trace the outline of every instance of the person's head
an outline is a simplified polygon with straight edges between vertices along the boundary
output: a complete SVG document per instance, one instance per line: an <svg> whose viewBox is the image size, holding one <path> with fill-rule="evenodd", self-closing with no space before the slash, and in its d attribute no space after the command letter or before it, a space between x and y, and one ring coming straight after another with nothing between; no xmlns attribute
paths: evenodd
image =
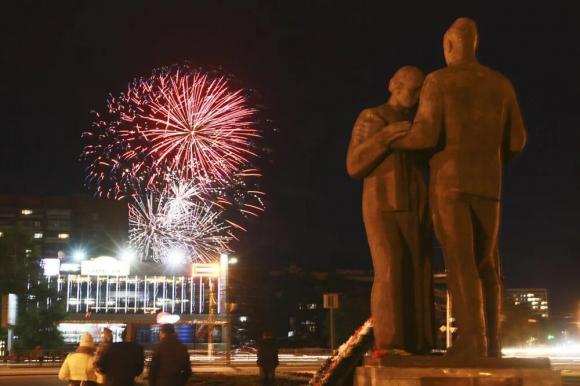
<svg viewBox="0 0 580 386"><path fill-rule="evenodd" d="M454 21L444 35L443 44L445 61L449 65L470 62L476 60L476 54L478 43L478 35L476 22L471 19L465 17L461 17Z"/></svg>
<svg viewBox="0 0 580 386"><path fill-rule="evenodd" d="M174 325L172 324L163 324L160 328L160 340L165 340L170 337L174 336L175 332Z"/></svg>
<svg viewBox="0 0 580 386"><path fill-rule="evenodd" d="M94 347L93 338L91 334L87 332L86 332L81 336L80 340L79 347L83 347L92 348Z"/></svg>
<svg viewBox="0 0 580 386"><path fill-rule="evenodd" d="M111 343L113 339L112 329L111 331L110 329L105 327L105 329L104 327L101 334L101 338L102 342L109 343Z"/></svg>
<svg viewBox="0 0 580 386"><path fill-rule="evenodd" d="M417 104L419 98L419 94L425 77L423 72L415 66L404 66L395 72L395 73L390 80L388 86L389 91L391 94L389 98L389 104L396 108L402 108L407 109L411 108Z"/></svg>

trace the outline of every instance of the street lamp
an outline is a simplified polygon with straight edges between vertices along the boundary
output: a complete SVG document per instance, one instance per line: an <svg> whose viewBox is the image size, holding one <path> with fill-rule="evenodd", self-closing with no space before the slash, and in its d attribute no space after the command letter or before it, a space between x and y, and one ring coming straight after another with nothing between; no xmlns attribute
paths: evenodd
<svg viewBox="0 0 580 386"><path fill-rule="evenodd" d="M83 250L79 249L74 251L73 251L72 255L74 260L79 261L84 260L86 257L86 252Z"/></svg>

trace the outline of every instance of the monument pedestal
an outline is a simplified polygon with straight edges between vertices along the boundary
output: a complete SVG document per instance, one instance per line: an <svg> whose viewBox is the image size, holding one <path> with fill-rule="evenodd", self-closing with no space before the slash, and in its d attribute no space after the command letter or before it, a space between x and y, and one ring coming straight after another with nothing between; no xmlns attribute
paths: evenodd
<svg viewBox="0 0 580 386"><path fill-rule="evenodd" d="M561 386L560 372L552 370L549 359L545 358L530 359L512 358L501 359L497 358L487 358L475 360L428 356L420 356L398 357L394 356L375 359L368 358L364 361L364 365L357 368L354 377L354 386L517 386Z"/></svg>

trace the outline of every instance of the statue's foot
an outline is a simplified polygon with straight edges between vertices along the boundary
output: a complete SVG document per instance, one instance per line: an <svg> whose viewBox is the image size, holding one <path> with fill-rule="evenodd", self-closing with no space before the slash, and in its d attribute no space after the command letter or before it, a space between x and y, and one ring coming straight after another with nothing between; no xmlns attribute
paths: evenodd
<svg viewBox="0 0 580 386"><path fill-rule="evenodd" d="M462 359L471 358L484 358L488 356L487 350L484 344L478 343L475 339L468 341L459 339L454 342L453 346L450 347L445 354L445 357Z"/></svg>
<svg viewBox="0 0 580 386"><path fill-rule="evenodd" d="M376 358L375 359L383 357L394 356L411 356L412 354L404 350L400 349L393 348L391 349L378 349L374 350L372 354L372 358Z"/></svg>

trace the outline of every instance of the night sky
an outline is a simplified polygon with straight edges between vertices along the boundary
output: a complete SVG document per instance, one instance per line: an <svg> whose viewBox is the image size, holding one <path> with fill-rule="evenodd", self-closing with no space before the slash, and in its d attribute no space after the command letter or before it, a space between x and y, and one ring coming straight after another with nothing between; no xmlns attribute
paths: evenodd
<svg viewBox="0 0 580 386"><path fill-rule="evenodd" d="M271 267L285 267L292 262L309 269L370 268L370 258L360 216L361 182L349 179L345 171L345 154L352 126L361 109L385 102L387 78L400 66L413 63L428 73L443 66L442 34L457 16L470 16L478 22L480 33L479 61L509 76L517 90L530 140L524 154L507 167L500 243L506 286L548 287L556 313L567 312L580 297L580 199L579 165L580 101L580 22L573 2L483 2L479 5L453 5L428 0L424 4L401 1L341 5L336 1L265 1L113 2L75 1L41 2L19 1L3 6L1 80L0 192L54 194L87 192L83 186L83 166L77 161L82 147L80 133L89 127L92 109L102 110L108 93L118 94L135 76L148 75L153 68L185 61L209 68L221 67L236 76L241 83L258 91L274 127L264 137L273 152L260 163L265 173L263 188L268 194L268 211L251 225L235 248L246 261Z"/></svg>

